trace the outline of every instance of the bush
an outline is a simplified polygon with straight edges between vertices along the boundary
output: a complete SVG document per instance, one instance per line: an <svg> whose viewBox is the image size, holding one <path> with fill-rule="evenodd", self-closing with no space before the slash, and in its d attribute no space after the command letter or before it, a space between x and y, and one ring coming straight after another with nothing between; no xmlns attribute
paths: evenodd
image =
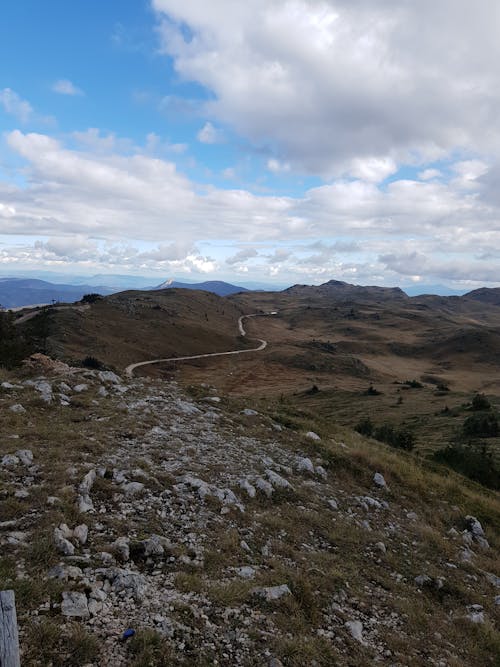
<svg viewBox="0 0 500 667"><path fill-rule="evenodd" d="M495 462L491 452L484 444L477 446L470 444L466 445L454 444L450 444L446 447L435 452L433 456L434 460L447 465L456 471L492 489L500 489L500 470Z"/></svg>
<svg viewBox="0 0 500 667"><path fill-rule="evenodd" d="M99 370L103 370L105 369L105 365L93 356L86 356L82 361L82 366L86 367L87 368Z"/></svg>
<svg viewBox="0 0 500 667"><path fill-rule="evenodd" d="M91 304L95 303L103 298L100 294L94 293L89 293L91 294L85 294L82 298L80 303Z"/></svg>
<svg viewBox="0 0 500 667"><path fill-rule="evenodd" d="M405 385L411 388L419 388L417 389L423 388L424 385L418 381L413 379L414 380L408 380L404 382Z"/></svg>
<svg viewBox="0 0 500 667"><path fill-rule="evenodd" d="M492 413L486 413L482 414L475 414L470 416L464 421L462 429L463 429L463 434L467 436L486 437L497 437L499 434L499 425L496 416Z"/></svg>
<svg viewBox="0 0 500 667"><path fill-rule="evenodd" d="M365 417L359 421L355 428L357 432L364 436L369 437L372 435L374 429L374 425L369 417Z"/></svg>
<svg viewBox="0 0 500 667"><path fill-rule="evenodd" d="M484 394L476 394L473 398L471 402L471 409L474 411L486 411L491 409L491 405L490 403Z"/></svg>
<svg viewBox="0 0 500 667"><path fill-rule="evenodd" d="M381 395L381 392L374 388L373 385L370 385L367 390L366 389L363 393L363 395L368 396L374 396Z"/></svg>
<svg viewBox="0 0 500 667"><path fill-rule="evenodd" d="M392 447L409 451L413 450L415 443L415 439L413 434L411 431L404 429L395 429L391 424L385 423L375 429L373 434L374 438L391 446Z"/></svg>

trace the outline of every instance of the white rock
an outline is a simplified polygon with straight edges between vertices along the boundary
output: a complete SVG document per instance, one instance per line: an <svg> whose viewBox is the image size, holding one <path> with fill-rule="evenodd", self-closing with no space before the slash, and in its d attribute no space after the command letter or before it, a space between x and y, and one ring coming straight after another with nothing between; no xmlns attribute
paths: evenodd
<svg viewBox="0 0 500 667"><path fill-rule="evenodd" d="M128 537L123 536L116 539L112 546L113 550L120 560L124 562L128 561L130 557L130 549L129 545L130 541Z"/></svg>
<svg viewBox="0 0 500 667"><path fill-rule="evenodd" d="M284 478L271 469L266 470L266 474L272 486L276 488L291 489L293 488L289 482Z"/></svg>
<svg viewBox="0 0 500 667"><path fill-rule="evenodd" d="M26 413L26 409L20 404L15 404L9 407L11 412L18 414Z"/></svg>
<svg viewBox="0 0 500 667"><path fill-rule="evenodd" d="M420 575L414 578L414 580L416 585L420 587L429 586L432 584L432 578L427 575Z"/></svg>
<svg viewBox="0 0 500 667"><path fill-rule="evenodd" d="M122 379L118 375L111 371L99 371L96 376L103 382L109 382L115 384L122 384Z"/></svg>
<svg viewBox="0 0 500 667"><path fill-rule="evenodd" d="M84 392L85 391L89 389L88 384L82 383L75 386L74 387L74 391L78 393Z"/></svg>
<svg viewBox="0 0 500 667"><path fill-rule="evenodd" d="M20 461L18 457L12 454L6 454L1 460L1 464L2 466L10 468L15 467L20 464Z"/></svg>
<svg viewBox="0 0 500 667"><path fill-rule="evenodd" d="M382 488L383 488L387 487L386 482L382 474L377 472L376 471L373 478L373 482L378 486Z"/></svg>
<svg viewBox="0 0 500 667"><path fill-rule="evenodd" d="M239 481L239 486L244 490L245 490L250 498L254 498L256 494L256 490L254 486L247 481L249 480L243 479Z"/></svg>
<svg viewBox="0 0 500 667"><path fill-rule="evenodd" d="M351 621L345 621L345 626L350 632L353 638L357 641L363 644L365 643L363 639L363 624L357 620Z"/></svg>
<svg viewBox="0 0 500 667"><path fill-rule="evenodd" d="M86 544L88 536L88 526L85 524L80 524L73 530L73 534L74 536L80 543L82 545Z"/></svg>
<svg viewBox="0 0 500 667"><path fill-rule="evenodd" d="M375 545L376 548L383 553L386 553L387 550L385 544L382 542L377 542Z"/></svg>
<svg viewBox="0 0 500 667"><path fill-rule="evenodd" d="M323 479L327 480L327 471L322 466L318 465L315 469L316 474Z"/></svg>
<svg viewBox="0 0 500 667"><path fill-rule="evenodd" d="M237 567L236 570L237 574L241 577L245 579L252 579L255 577L256 573L255 569L253 567L247 566Z"/></svg>
<svg viewBox="0 0 500 667"><path fill-rule="evenodd" d="M338 510L338 504L336 500L334 499L329 499L327 502L331 509L336 510Z"/></svg>
<svg viewBox="0 0 500 667"><path fill-rule="evenodd" d="M496 595L498 596L495 596L494 603L496 606L500 606L500 595Z"/></svg>
<svg viewBox="0 0 500 667"><path fill-rule="evenodd" d="M264 493L267 497L271 497L271 496L274 491L273 486L268 482L262 478L258 478L255 483L256 488Z"/></svg>
<svg viewBox="0 0 500 667"><path fill-rule="evenodd" d="M305 434L305 437L315 441L319 441L321 440L320 436L316 433L312 431L310 431Z"/></svg>
<svg viewBox="0 0 500 667"><path fill-rule="evenodd" d="M253 593L262 597L267 601L272 601L277 600L286 595L291 595L291 591L287 584L278 585L278 586L259 588L253 589Z"/></svg>
<svg viewBox="0 0 500 667"><path fill-rule="evenodd" d="M32 464L33 462L33 454L31 450L27 449L21 449L23 450L18 450L14 453L20 460L22 464L28 466Z"/></svg>
<svg viewBox="0 0 500 667"><path fill-rule="evenodd" d="M125 495L129 497L136 495L140 493L144 490L145 486L143 483L137 482L130 482L125 484L121 487Z"/></svg>
<svg viewBox="0 0 500 667"><path fill-rule="evenodd" d="M83 478L79 486L79 492L84 495L89 493L95 481L96 477L96 469L91 469Z"/></svg>
<svg viewBox="0 0 500 667"><path fill-rule="evenodd" d="M74 555L75 549L74 545L66 538L64 537L64 533L61 529L56 527L54 530L54 542L56 547L58 551L65 555L70 556Z"/></svg>
<svg viewBox="0 0 500 667"><path fill-rule="evenodd" d="M303 458L299 458L297 462L297 470L300 472L314 474L314 466L310 458L305 457Z"/></svg>
<svg viewBox="0 0 500 667"><path fill-rule="evenodd" d="M76 592L62 592L63 600L61 606L61 611L62 615L68 617L89 618L90 614L86 595L84 593Z"/></svg>
<svg viewBox="0 0 500 667"><path fill-rule="evenodd" d="M240 413L246 416L256 416L260 413L252 409L246 408Z"/></svg>
<svg viewBox="0 0 500 667"><path fill-rule="evenodd" d="M88 494L83 494L78 497L78 508L80 513L85 513L95 511L94 507L93 502Z"/></svg>

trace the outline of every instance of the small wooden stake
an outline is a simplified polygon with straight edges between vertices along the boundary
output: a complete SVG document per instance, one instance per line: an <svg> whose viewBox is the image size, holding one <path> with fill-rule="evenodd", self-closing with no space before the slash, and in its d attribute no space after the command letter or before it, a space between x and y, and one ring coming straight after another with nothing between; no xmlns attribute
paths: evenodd
<svg viewBox="0 0 500 667"><path fill-rule="evenodd" d="M20 667L19 644L14 590L7 590L5 591L0 591L0 667Z"/></svg>

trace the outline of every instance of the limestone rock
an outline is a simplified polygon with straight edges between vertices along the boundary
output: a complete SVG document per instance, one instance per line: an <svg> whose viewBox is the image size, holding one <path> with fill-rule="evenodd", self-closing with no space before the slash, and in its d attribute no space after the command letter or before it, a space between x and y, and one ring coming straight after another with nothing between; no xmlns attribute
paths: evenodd
<svg viewBox="0 0 500 667"><path fill-rule="evenodd" d="M90 615L87 598L84 593L76 592L65 592L62 593L63 599L61 606L61 612L64 616L69 617L82 618L84 619L89 618Z"/></svg>

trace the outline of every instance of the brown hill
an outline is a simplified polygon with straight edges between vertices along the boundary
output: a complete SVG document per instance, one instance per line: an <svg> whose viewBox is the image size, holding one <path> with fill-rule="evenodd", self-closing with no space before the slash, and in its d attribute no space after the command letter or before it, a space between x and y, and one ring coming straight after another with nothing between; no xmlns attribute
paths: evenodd
<svg viewBox="0 0 500 667"><path fill-rule="evenodd" d="M129 363L161 357L168 357L229 350L245 346L246 341L239 339L237 323L238 317L242 314L239 306L211 293L191 290L169 289L154 291L129 291L115 294L97 301L89 309L82 312L72 309L55 312L52 317L51 332L48 343L50 353L70 362L92 356L105 364L121 369Z"/></svg>
<svg viewBox="0 0 500 667"><path fill-rule="evenodd" d="M500 306L500 288L481 288L470 292L464 295L464 298L470 299L474 299L481 302L486 304Z"/></svg>

